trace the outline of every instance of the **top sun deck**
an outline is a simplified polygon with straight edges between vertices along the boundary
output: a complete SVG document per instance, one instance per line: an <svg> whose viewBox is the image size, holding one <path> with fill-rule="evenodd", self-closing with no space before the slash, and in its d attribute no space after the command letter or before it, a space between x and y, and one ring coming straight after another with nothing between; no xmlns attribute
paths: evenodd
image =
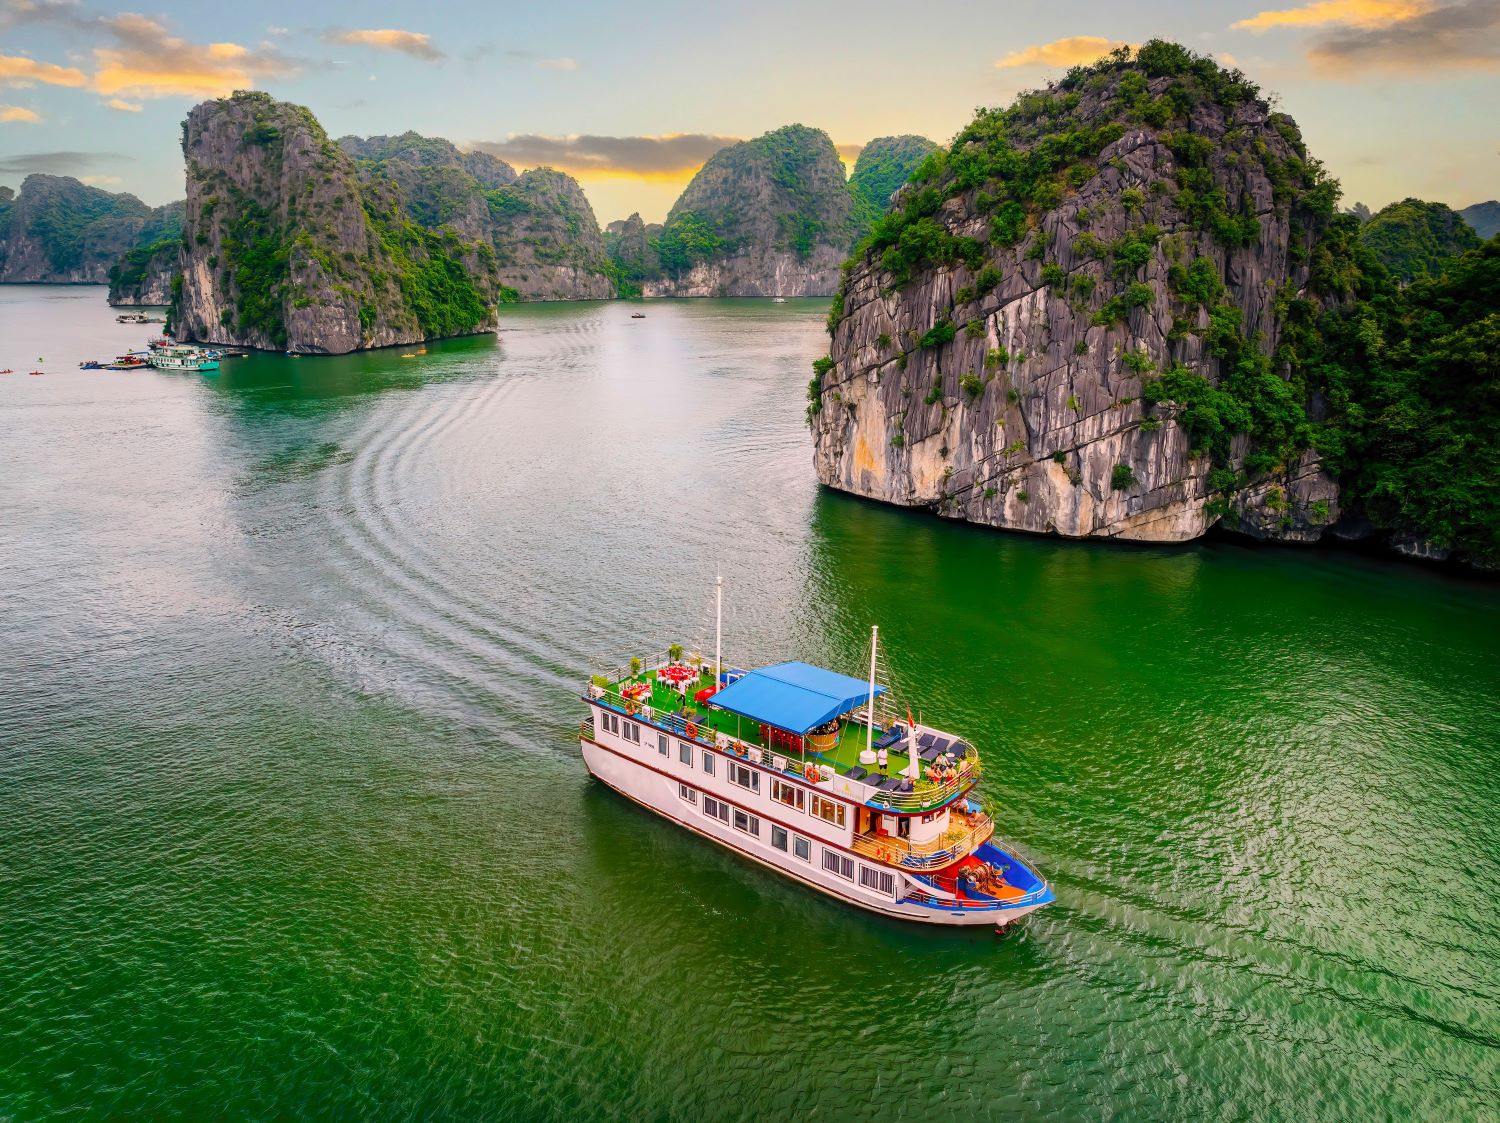
<svg viewBox="0 0 1500 1123"><path fill-rule="evenodd" d="M688 740L738 755L772 770L807 776L809 768L832 792L881 811L901 813L927 812L941 807L969 790L982 774L977 752L960 738L920 724L910 731L904 722L868 730L868 685L804 664L778 664L752 673L725 668L718 680L710 668L688 664L665 655L592 677L589 698ZM739 712L713 704L721 691L725 703ZM915 751L918 766L914 780L911 752Z"/></svg>

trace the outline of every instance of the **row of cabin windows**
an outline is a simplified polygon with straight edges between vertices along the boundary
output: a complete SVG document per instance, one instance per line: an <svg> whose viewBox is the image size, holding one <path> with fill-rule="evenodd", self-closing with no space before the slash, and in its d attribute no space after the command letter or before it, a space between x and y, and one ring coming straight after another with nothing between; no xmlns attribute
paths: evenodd
<svg viewBox="0 0 1500 1123"><path fill-rule="evenodd" d="M713 818L742 832L756 837L760 836L761 821L758 817L719 799L704 794L702 809L704 815ZM777 824L770 824L770 840L773 847L784 852L791 849L799 859L811 862L811 844L809 839L792 833ZM858 878L860 885L888 896L895 896L895 880L892 872L858 863ZM824 847L822 851L822 864L824 869L851 882L855 880L856 863L849 855ZM679 784L679 797L693 806L698 803L698 792L684 784Z"/></svg>
<svg viewBox="0 0 1500 1123"><path fill-rule="evenodd" d="M802 787L774 778L771 783L771 797L785 806L806 812L839 828L845 828L847 821L847 806L840 801L815 794L808 799L808 793ZM727 767L727 776L731 783L758 794L760 790L760 774L756 769L731 761ZM640 725L627 721L623 723L623 735L619 716L605 712L602 716L606 730L622 736L625 740L640 744ZM678 741L678 755L681 763L693 768L693 747L690 743ZM714 756L706 750L701 753L701 769L707 775L715 775ZM669 739L665 734L658 734L658 753L663 756L670 756Z"/></svg>

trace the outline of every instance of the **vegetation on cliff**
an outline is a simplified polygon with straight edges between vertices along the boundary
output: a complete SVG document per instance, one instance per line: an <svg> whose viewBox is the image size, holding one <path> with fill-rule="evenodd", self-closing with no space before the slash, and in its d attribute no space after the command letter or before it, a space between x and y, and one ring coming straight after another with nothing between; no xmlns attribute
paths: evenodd
<svg viewBox="0 0 1500 1123"><path fill-rule="evenodd" d="M1408 198L1389 205L1373 215L1359 229L1359 239L1397 280L1408 282L1418 277L1440 275L1457 256L1480 245L1481 239L1460 215L1445 204Z"/></svg>

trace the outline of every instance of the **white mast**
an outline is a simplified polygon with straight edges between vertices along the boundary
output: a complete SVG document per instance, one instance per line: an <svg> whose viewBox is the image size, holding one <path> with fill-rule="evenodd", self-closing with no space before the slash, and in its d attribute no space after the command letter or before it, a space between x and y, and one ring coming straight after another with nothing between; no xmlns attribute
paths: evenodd
<svg viewBox="0 0 1500 1123"><path fill-rule="evenodd" d="M716 611L715 618L716 636L713 687L717 690L722 672L721 663L721 630L722 608L722 575L716 575Z"/></svg>
<svg viewBox="0 0 1500 1123"><path fill-rule="evenodd" d="M869 694L867 716L867 745L866 752L873 752L872 742L875 717L874 705L875 691L876 652L878 641L878 626L872 625L872 639L869 681Z"/></svg>

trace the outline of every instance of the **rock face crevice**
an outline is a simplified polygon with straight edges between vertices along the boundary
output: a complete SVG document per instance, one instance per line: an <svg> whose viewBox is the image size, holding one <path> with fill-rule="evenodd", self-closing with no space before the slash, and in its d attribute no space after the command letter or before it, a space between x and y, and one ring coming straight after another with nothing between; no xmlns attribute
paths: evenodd
<svg viewBox="0 0 1500 1123"><path fill-rule="evenodd" d="M1270 364L1281 340L1286 299L1306 294L1317 225L1287 192L1283 169L1306 164L1294 128L1254 97L1226 104L1174 95L1182 80L1168 75L1134 78L1129 104L1149 107L1175 97L1173 118L1154 125L1137 120L1120 87L1126 67L1078 91L1046 90L1031 109L1005 118L1014 148L1025 154L1058 127L1108 142L1057 171L1058 185L1031 188L1044 204L1032 207L1023 225L1005 206L1005 178L964 186L962 135L944 181L906 187L897 202L934 208L923 237L958 247L947 260L907 259L875 249L853 263L835 304L829 362L810 390L816 474L827 486L976 523L1033 533L1170 542L1191 540L1222 521L1258 538L1313 542L1338 515L1337 484L1309 451L1266 466L1249 437L1236 436L1217 458L1201 447L1200 412L1184 423L1184 403L1147 399L1169 369L1203 377L1210 386L1230 378L1234 346ZM1231 223L1232 238L1206 224L1199 203L1207 190ZM915 197L930 186L942 202Z"/></svg>

